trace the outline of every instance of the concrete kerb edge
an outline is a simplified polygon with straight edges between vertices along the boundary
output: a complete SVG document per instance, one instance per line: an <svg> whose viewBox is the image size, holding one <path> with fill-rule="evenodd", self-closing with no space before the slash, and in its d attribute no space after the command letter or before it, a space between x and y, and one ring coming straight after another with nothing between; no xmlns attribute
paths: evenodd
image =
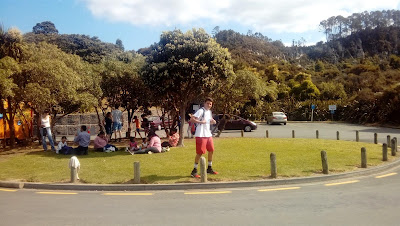
<svg viewBox="0 0 400 226"><path fill-rule="evenodd" d="M294 184L309 183L330 181L354 177L365 176L387 171L400 166L400 158L395 161L384 165L366 169L362 169L351 172L338 174L317 176L282 179L273 179L254 181L221 182L197 183L167 184L69 184L71 183L63 184L50 184L26 182L14 182L0 181L0 187L22 189L22 188L31 189L58 190L69 190L92 191L140 191L163 190L180 190L203 189L237 188L244 187L253 187L274 186Z"/></svg>

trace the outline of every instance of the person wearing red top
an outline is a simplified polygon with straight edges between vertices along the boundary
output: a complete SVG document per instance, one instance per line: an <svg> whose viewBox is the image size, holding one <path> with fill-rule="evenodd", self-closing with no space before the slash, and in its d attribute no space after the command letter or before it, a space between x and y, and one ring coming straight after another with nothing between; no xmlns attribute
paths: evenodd
<svg viewBox="0 0 400 226"><path fill-rule="evenodd" d="M141 139L142 137L140 133L140 122L137 116L134 116L133 121L135 125L136 129L135 127L135 139L137 135L138 133Z"/></svg>

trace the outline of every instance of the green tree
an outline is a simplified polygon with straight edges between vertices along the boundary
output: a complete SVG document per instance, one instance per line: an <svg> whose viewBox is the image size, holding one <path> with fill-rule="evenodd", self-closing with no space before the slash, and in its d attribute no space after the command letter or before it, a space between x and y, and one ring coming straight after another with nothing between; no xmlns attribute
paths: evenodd
<svg viewBox="0 0 400 226"><path fill-rule="evenodd" d="M144 70L143 77L144 81L151 89L157 98L163 100L168 100L170 104L177 106L182 120L185 120L185 112L191 102L202 95L209 93L218 83L222 82L233 73L231 62L231 58L228 50L221 47L202 29L193 29L185 33L178 30L164 32L161 36L159 42L151 46L152 52L148 59L148 63ZM181 123L179 145L183 145L183 127L184 123Z"/></svg>
<svg viewBox="0 0 400 226"><path fill-rule="evenodd" d="M145 59L142 55L129 52L125 52L125 53L105 60L104 65L104 69L101 73L102 80L101 83L101 87L103 91L103 96L107 101L106 107L118 105L124 108L128 113L128 132L130 135L131 129L131 123L134 112L143 106L147 106L148 99L150 95L148 89L144 84L140 75L141 70L145 64Z"/></svg>
<svg viewBox="0 0 400 226"><path fill-rule="evenodd" d="M33 33L38 34L58 34L58 31L55 26L51 21L43 21L45 22L38 23L32 28Z"/></svg>
<svg viewBox="0 0 400 226"><path fill-rule="evenodd" d="M252 100L259 101L267 95L267 85L258 74L250 70L241 70L236 72L234 76L230 76L224 83L220 83L220 85L217 89L213 91L213 96L215 96L216 102L215 109L218 111L223 113L223 117L226 114L231 114L236 111L244 107L246 103L250 102ZM222 125L218 135L219 136L226 125ZM226 120L223 121L226 123Z"/></svg>

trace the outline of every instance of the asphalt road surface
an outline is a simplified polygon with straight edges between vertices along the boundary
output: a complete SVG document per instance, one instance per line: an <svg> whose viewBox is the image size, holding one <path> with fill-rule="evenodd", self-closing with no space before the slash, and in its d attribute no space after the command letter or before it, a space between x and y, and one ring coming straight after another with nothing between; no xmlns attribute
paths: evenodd
<svg viewBox="0 0 400 226"><path fill-rule="evenodd" d="M400 169L395 169L381 174L330 182L273 187L262 187L241 189L173 191L121 192L89 192L0 189L0 225L342 225L399 225L400 197L399 189L400 185Z"/></svg>

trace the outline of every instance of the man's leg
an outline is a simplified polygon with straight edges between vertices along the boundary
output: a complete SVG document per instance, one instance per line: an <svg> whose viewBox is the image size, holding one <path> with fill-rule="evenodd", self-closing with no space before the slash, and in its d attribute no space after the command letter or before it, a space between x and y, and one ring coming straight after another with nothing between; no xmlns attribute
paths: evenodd
<svg viewBox="0 0 400 226"><path fill-rule="evenodd" d="M212 164L214 148L213 141L212 137L210 137L207 139L207 143L208 159L208 164L207 173L212 174L218 174L218 172L214 171L212 168Z"/></svg>

